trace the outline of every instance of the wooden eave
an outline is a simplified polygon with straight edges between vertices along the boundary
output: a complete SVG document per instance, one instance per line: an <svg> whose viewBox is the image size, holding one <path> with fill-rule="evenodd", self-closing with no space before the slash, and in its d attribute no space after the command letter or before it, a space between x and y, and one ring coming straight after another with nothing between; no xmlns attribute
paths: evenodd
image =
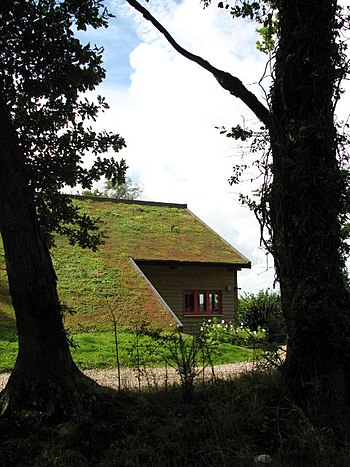
<svg viewBox="0 0 350 467"><path fill-rule="evenodd" d="M223 267L232 269L237 270L244 268L251 269L251 262L242 263L238 264L239 263L219 262L211 262L189 261L163 260L155 259L141 259L131 258L136 263L142 265L159 265L173 267L189 266L212 267Z"/></svg>

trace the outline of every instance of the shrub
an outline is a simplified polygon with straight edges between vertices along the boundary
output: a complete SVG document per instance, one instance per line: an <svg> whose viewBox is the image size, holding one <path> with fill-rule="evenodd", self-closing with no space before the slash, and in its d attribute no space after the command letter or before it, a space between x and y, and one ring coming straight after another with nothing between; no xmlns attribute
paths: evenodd
<svg viewBox="0 0 350 467"><path fill-rule="evenodd" d="M266 330L269 340L281 343L286 339L287 334L285 321L282 313L280 295L267 289L266 291L262 290L255 295L246 293L244 297L240 298L238 302L238 321L243 327L248 328L252 331L257 331L260 327Z"/></svg>
<svg viewBox="0 0 350 467"><path fill-rule="evenodd" d="M255 348L259 346L259 343L263 342L266 337L265 329L259 328L253 331L242 326L236 326L230 322L220 321L215 318L203 322L201 329L201 334L207 342L212 344L227 343L238 346Z"/></svg>

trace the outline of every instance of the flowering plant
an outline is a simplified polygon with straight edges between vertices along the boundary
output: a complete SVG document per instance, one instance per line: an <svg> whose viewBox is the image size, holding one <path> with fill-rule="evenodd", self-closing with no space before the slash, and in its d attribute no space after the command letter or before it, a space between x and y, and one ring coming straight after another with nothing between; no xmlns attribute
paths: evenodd
<svg viewBox="0 0 350 467"><path fill-rule="evenodd" d="M266 331L258 326L257 331L252 331L242 325L236 325L231 322L225 322L225 320L219 320L214 317L213 319L209 319L203 322L201 328L201 333L205 336L208 341L214 341L217 343L228 343L244 347L256 347L264 341L266 340Z"/></svg>

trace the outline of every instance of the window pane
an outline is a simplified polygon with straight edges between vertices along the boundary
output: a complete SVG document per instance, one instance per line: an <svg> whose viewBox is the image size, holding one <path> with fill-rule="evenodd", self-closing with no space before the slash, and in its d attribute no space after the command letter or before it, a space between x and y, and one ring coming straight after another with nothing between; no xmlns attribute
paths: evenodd
<svg viewBox="0 0 350 467"><path fill-rule="evenodd" d="M185 311L194 311L194 293L186 293L185 296Z"/></svg>
<svg viewBox="0 0 350 467"><path fill-rule="evenodd" d="M219 294L215 292L210 292L209 295L209 301L210 311L219 311Z"/></svg>
<svg viewBox="0 0 350 467"><path fill-rule="evenodd" d="M203 292L198 292L198 311L206 311L205 297L205 293Z"/></svg>

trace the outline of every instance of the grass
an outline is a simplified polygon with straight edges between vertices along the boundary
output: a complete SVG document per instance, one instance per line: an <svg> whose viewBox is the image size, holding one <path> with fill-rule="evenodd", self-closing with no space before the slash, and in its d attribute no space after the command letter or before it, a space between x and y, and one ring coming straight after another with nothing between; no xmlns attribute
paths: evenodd
<svg viewBox="0 0 350 467"><path fill-rule="evenodd" d="M16 359L18 347L17 341L0 340L0 372L11 371L14 365Z"/></svg>
<svg viewBox="0 0 350 467"><path fill-rule="evenodd" d="M89 333L75 333L69 336L73 342L72 355L76 363L82 370L89 369L96 369L117 368L114 336L112 332L91 332ZM170 358L169 352L155 339L148 335L142 335L138 336L134 333L130 332L120 332L118 335L118 346L121 365L125 367L133 367L137 366L135 351L137 344L140 350L140 365L150 367L159 367L164 365L165 357ZM213 361L214 365L240 362L245 361L252 360L255 354L253 350L224 343L217 346L212 354ZM18 347L16 337L12 332L8 331L0 333L0 372L11 371L15 362Z"/></svg>

